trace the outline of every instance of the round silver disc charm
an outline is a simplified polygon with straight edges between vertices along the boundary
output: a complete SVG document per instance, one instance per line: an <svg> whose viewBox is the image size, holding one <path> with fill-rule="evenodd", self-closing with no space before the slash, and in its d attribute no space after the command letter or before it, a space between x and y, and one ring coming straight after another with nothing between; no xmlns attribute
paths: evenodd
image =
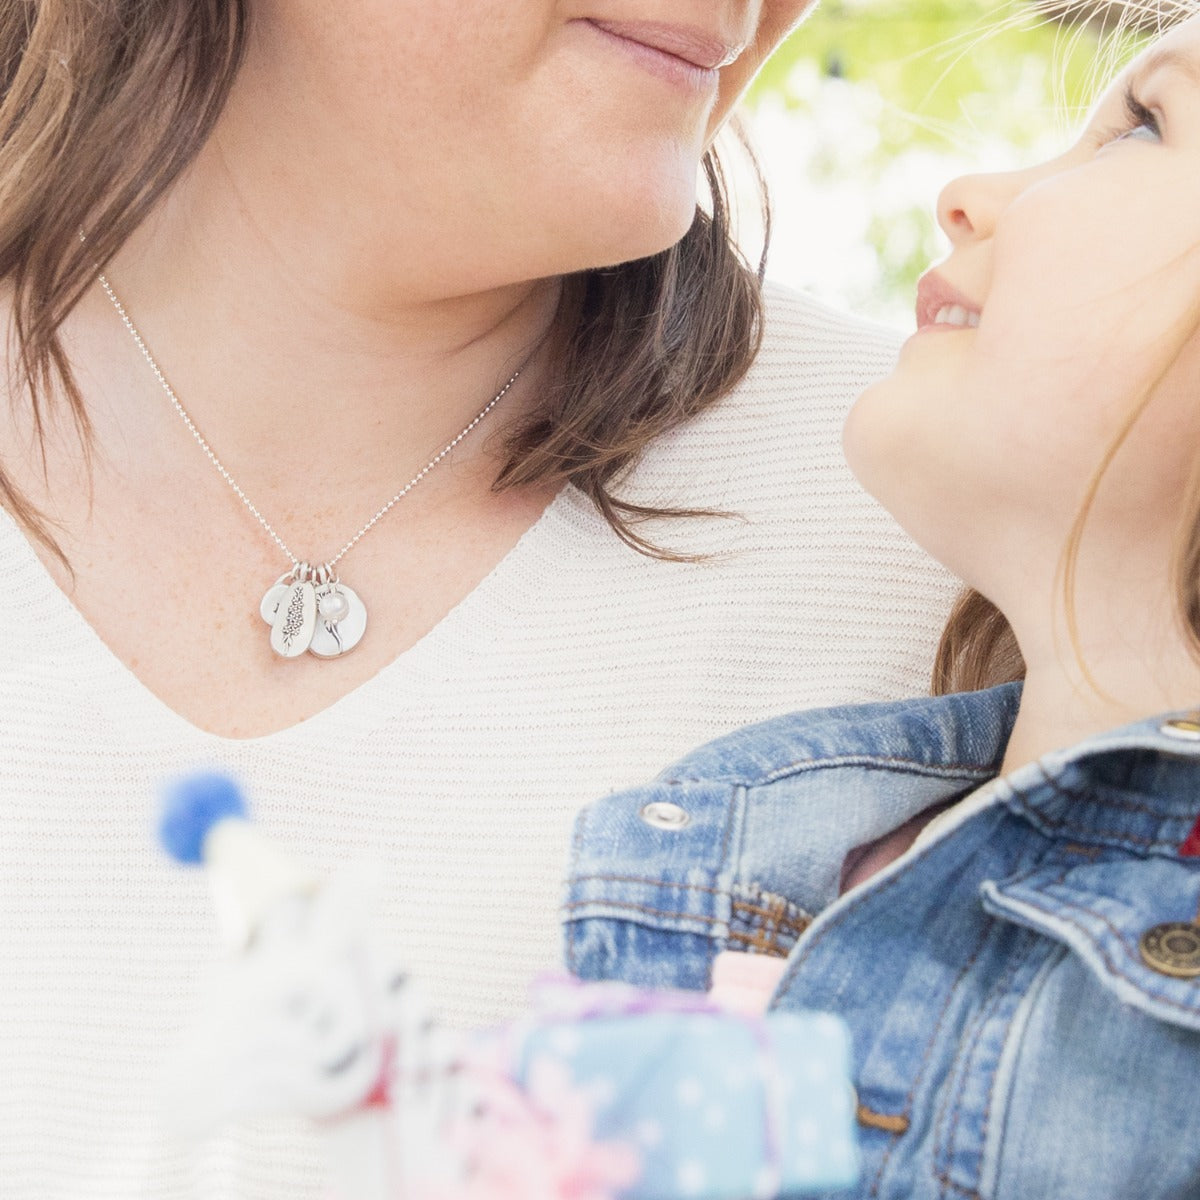
<svg viewBox="0 0 1200 1200"><path fill-rule="evenodd" d="M286 581L289 576L284 576L264 594L260 607L260 614L266 624L273 626L279 606L290 592L290 588Z"/></svg>
<svg viewBox="0 0 1200 1200"><path fill-rule="evenodd" d="M308 647L309 652L320 658L333 658L349 652L360 642L366 630L367 616L365 607L353 589L339 582L331 582L317 586L316 592L317 616L314 632Z"/></svg>

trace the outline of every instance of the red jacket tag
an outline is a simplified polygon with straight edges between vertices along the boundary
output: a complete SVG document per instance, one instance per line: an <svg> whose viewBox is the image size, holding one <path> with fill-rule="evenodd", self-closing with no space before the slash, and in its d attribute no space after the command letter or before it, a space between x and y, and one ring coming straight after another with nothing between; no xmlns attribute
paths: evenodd
<svg viewBox="0 0 1200 1200"><path fill-rule="evenodd" d="M1200 857L1200 819L1198 819L1186 838L1179 848L1180 855L1187 857Z"/></svg>

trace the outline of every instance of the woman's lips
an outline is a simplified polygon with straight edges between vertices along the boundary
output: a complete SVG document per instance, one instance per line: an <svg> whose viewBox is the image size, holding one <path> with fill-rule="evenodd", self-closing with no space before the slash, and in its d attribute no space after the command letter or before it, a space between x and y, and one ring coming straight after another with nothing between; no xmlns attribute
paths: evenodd
<svg viewBox="0 0 1200 1200"><path fill-rule="evenodd" d="M744 49L744 45L731 45L718 36L693 27L675 26L654 22L628 22L591 19L591 23L603 31L683 60L691 65L707 70L718 69L735 61Z"/></svg>
<svg viewBox="0 0 1200 1200"><path fill-rule="evenodd" d="M719 69L735 61L744 49L744 45L732 45L719 36L697 28L650 22L612 21L590 18L585 21L612 42L618 44L645 68L668 80L706 89L716 86Z"/></svg>

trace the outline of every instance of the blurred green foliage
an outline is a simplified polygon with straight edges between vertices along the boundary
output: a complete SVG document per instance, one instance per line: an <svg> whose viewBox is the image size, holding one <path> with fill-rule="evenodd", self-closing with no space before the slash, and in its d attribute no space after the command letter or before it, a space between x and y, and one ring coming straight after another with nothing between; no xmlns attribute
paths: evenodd
<svg viewBox="0 0 1200 1200"><path fill-rule="evenodd" d="M827 117L824 106L840 105L874 127L870 138L854 137L849 115L811 155L806 168L815 188L852 176L881 200L863 234L880 260L875 295L842 297L856 307L883 315L897 297L910 295L915 280L939 251L927 184L908 200L895 201L900 162L907 156L931 177L938 175L939 155L947 164L937 183L988 158L988 148L1013 147L1030 157L1062 143L1114 69L1142 39L1137 34L1115 39L1102 37L1095 24L1052 21L1029 0L824 0L763 69L748 100L752 116L756 107L783 104L798 124Z"/></svg>
<svg viewBox="0 0 1200 1200"><path fill-rule="evenodd" d="M1081 110L1093 98L1101 39L1096 25L1073 26L1048 19L1032 2L998 3L993 0L824 0L768 63L757 80L752 98L768 93L788 95L788 77L798 61L818 62L825 71L854 82L871 82L897 108L921 119L911 127L916 136L940 137L970 116L1016 118L1011 135L1020 138L1030 115L1028 103L1019 111L998 101L1011 94L1014 86L1037 89L1045 106Z"/></svg>

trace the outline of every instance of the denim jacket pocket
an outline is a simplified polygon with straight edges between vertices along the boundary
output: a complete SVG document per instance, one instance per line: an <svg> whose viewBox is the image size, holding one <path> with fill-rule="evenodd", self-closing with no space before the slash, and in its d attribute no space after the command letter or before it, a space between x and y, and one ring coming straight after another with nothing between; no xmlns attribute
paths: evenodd
<svg viewBox="0 0 1200 1200"><path fill-rule="evenodd" d="M1193 1031L1200 1031L1200 977L1178 978L1165 973L1142 953L1142 936L1166 924L1193 922L1200 906L1200 860L1126 856L1112 851L1094 853L1081 846L1071 862L1044 865L1003 881L988 881L981 885L982 904L988 912L1057 941L1074 953L1096 982L1126 1004L1155 1019Z"/></svg>
<svg viewBox="0 0 1200 1200"><path fill-rule="evenodd" d="M1162 1200L1200 1194L1200 1111L1194 1103L1194 1080L1200 1076L1200 981L1167 977L1145 963L1138 947L1142 932L1158 923L1188 919L1195 914L1200 865L1162 859L1115 858L1110 855L1074 864L1045 865L1005 880L983 883L980 893L988 913L1058 943L1041 958L1041 965L1011 1020L991 1083L977 1194L990 1200L1027 1200L1031 1196L1055 1196L1057 1200L1093 1200L1097 1195Z"/></svg>
<svg viewBox="0 0 1200 1200"><path fill-rule="evenodd" d="M670 780L632 792L611 796L583 811L576 825L563 912L565 966L581 979L619 979L636 985L701 989L708 988L715 954L728 949L786 957L812 918L795 900L769 889L739 870L750 792L743 786L722 781Z"/></svg>

